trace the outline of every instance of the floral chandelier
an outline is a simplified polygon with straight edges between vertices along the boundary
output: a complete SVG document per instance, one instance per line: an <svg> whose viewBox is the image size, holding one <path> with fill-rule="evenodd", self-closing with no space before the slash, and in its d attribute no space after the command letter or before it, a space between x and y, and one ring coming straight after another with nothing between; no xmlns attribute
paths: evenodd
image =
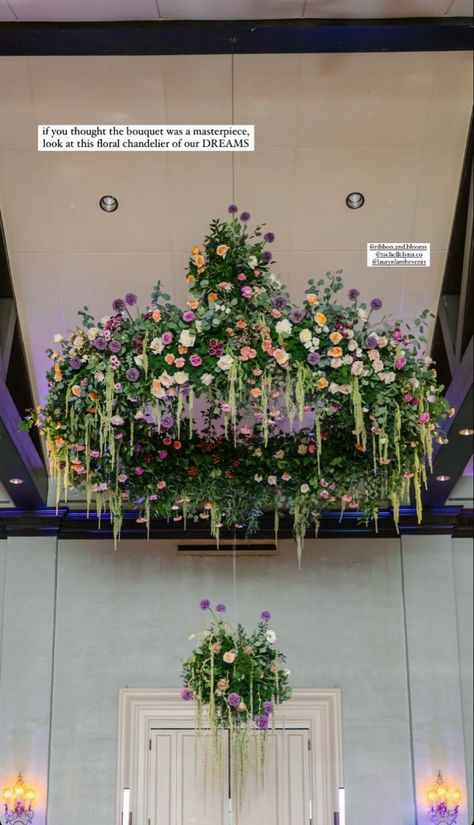
<svg viewBox="0 0 474 825"><path fill-rule="evenodd" d="M88 506L94 497L97 513L110 510L115 537L119 537L124 506L138 509L137 520L149 526L151 517L167 517L176 521L209 520L212 534L218 538L221 527L243 526L254 532L264 511L274 510L276 529L280 512L292 514L299 558L305 534L325 510L353 508L376 520L380 502L390 501L397 525L400 504L414 497L419 520L422 516L421 492L431 466L433 438L443 439L440 423L449 413L430 358L423 355L427 310L415 322L415 331L404 328L403 322L379 316L383 301L374 297L367 306L354 288L340 301L343 282L339 271L309 281L301 307L296 306L271 270L273 234L258 226L252 235L247 227L251 216L231 204L229 221L214 220L202 247L192 248L186 276L190 293L183 312L156 285L149 308L140 312L134 293L113 301L113 313L96 321L84 306L80 325L65 338L57 334L48 377L49 388L45 406L31 413L24 426L35 423L46 437L52 474L57 480L58 500L61 488L86 487Z"/></svg>

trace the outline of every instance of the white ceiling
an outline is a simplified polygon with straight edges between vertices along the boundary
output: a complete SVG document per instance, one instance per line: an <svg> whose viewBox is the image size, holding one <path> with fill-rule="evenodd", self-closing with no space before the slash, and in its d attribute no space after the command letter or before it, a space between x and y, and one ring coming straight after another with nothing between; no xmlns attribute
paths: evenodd
<svg viewBox="0 0 474 825"><path fill-rule="evenodd" d="M107 21L134 20L239 19L337 18L372 18L442 16L472 16L472 0L0 0L0 21L14 22L41 21L47 22L60 21Z"/></svg>
<svg viewBox="0 0 474 825"><path fill-rule="evenodd" d="M37 123L230 123L232 118L232 73L230 56L0 58L0 201L23 332L38 400L44 396L45 347L51 346L53 333L64 332L77 322L77 311L86 303L99 317L109 311L111 299L130 290L138 293L141 305L146 305L154 281L161 279L177 302L186 300L185 269L190 247L203 239L210 218L224 215L232 199L276 233L274 271L280 273L296 300L301 300L307 278L341 267L348 287L358 286L366 297L381 296L387 311L410 319L426 306L436 309L453 214L472 101L472 54L465 52L304 55L243 55L235 57L234 122L256 124L256 152L236 153L233 173L231 153L37 153L36 128ZM430 241L432 249L431 268L424 270L378 270L366 268L367 241ZM97 207L100 195L114 193L121 203L116 213L106 214ZM358 212L345 207L345 195L354 190L366 194L366 205Z"/></svg>

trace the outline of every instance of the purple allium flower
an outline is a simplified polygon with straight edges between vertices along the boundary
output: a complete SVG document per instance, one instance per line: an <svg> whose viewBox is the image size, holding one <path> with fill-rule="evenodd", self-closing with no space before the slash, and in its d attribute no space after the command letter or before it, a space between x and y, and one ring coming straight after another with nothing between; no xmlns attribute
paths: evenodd
<svg viewBox="0 0 474 825"><path fill-rule="evenodd" d="M129 306L134 306L137 302L137 295L133 293L127 293L125 296L125 303Z"/></svg>
<svg viewBox="0 0 474 825"><path fill-rule="evenodd" d="M226 612L226 607L223 603L219 603L216 607L216 611L220 613L222 613Z"/></svg>
<svg viewBox="0 0 474 825"><path fill-rule="evenodd" d="M254 716L254 722L256 726L259 730L268 730L269 726L269 717L266 715L262 715L258 716Z"/></svg>
<svg viewBox="0 0 474 825"><path fill-rule="evenodd" d="M169 331L165 331L161 336L162 343L165 345L169 345L172 342L173 338L173 334Z"/></svg>
<svg viewBox="0 0 474 825"><path fill-rule="evenodd" d="M235 204L230 204L227 209L228 213L233 214L237 213L238 211L238 206Z"/></svg>
<svg viewBox="0 0 474 825"><path fill-rule="evenodd" d="M140 373L138 369L134 367L130 367L126 372L126 376L127 380L133 383L137 381L139 378Z"/></svg>
<svg viewBox="0 0 474 825"><path fill-rule="evenodd" d="M108 346L109 350L113 353L119 353L121 349L121 345L119 341L117 339L111 338L108 344Z"/></svg>
<svg viewBox="0 0 474 825"><path fill-rule="evenodd" d="M161 422L164 428L168 429L172 427L174 423L174 419L171 413L165 413L162 417Z"/></svg>
<svg viewBox="0 0 474 825"><path fill-rule="evenodd" d="M274 705L272 701L267 701L263 703L263 709L265 713L265 714L269 715L269 714L273 713L274 707Z"/></svg>
<svg viewBox="0 0 474 825"><path fill-rule="evenodd" d="M272 259L272 253L268 250L264 250L261 257L263 263L269 263Z"/></svg>
<svg viewBox="0 0 474 825"><path fill-rule="evenodd" d="M120 299L115 299L112 304L112 307L115 312L119 313L124 311L126 306L124 300L119 298Z"/></svg>
<svg viewBox="0 0 474 825"><path fill-rule="evenodd" d="M137 466L134 471L135 473L135 475L140 476L143 474L144 470L141 466Z"/></svg>
<svg viewBox="0 0 474 825"><path fill-rule="evenodd" d="M240 220L243 222L245 222L249 221L251 216L249 212L243 211L240 216Z"/></svg>
<svg viewBox="0 0 474 825"><path fill-rule="evenodd" d="M224 347L224 343L215 339L210 339L208 349L208 354L217 357L221 357Z"/></svg>
<svg viewBox="0 0 474 825"><path fill-rule="evenodd" d="M268 611L263 611L260 616L260 619L265 622L269 622L271 620L272 616L272 614Z"/></svg>
<svg viewBox="0 0 474 825"><path fill-rule="evenodd" d="M382 300L379 298L375 298L371 300L370 305L371 309L375 311L378 310L382 308L383 304Z"/></svg>
<svg viewBox="0 0 474 825"><path fill-rule="evenodd" d="M189 323L193 321L195 317L194 311L193 313L192 310L187 310L182 314L182 318L185 322Z"/></svg>
<svg viewBox="0 0 474 825"><path fill-rule="evenodd" d="M378 345L378 341L376 336L374 335L369 335L366 340L365 345L367 349L376 349Z"/></svg>
<svg viewBox="0 0 474 825"><path fill-rule="evenodd" d="M187 688L183 688L181 691L181 698L185 701L187 702L192 700L193 698L193 693L191 689Z"/></svg>
<svg viewBox="0 0 474 825"><path fill-rule="evenodd" d="M354 301L356 301L360 295L360 293L356 288L355 290L354 288L349 290L348 295L349 300Z"/></svg>
<svg viewBox="0 0 474 825"><path fill-rule="evenodd" d="M208 610L211 606L211 603L209 599L205 598L202 598L199 604L201 610L204 611Z"/></svg>
<svg viewBox="0 0 474 825"><path fill-rule="evenodd" d="M269 231L264 234L264 238L265 242L270 243L271 243L275 240L275 236L274 233Z"/></svg>
<svg viewBox="0 0 474 825"><path fill-rule="evenodd" d="M227 701L230 706L235 708L239 706L241 702L241 696L237 693L232 693L228 695Z"/></svg>
<svg viewBox="0 0 474 825"><path fill-rule="evenodd" d="M316 352L309 352L306 359L308 364L312 366L317 366L320 362L320 354Z"/></svg>
<svg viewBox="0 0 474 825"><path fill-rule="evenodd" d="M82 363L80 357L78 356L74 356L70 358L69 363L70 368L76 370L80 368Z"/></svg>
<svg viewBox="0 0 474 825"><path fill-rule="evenodd" d="M106 346L106 342L104 338L100 336L94 339L94 346L99 350L105 350Z"/></svg>
<svg viewBox="0 0 474 825"><path fill-rule="evenodd" d="M276 309L280 311L281 311L285 308L287 304L287 300L285 296L283 294L279 293L273 297L272 302L272 306Z"/></svg>
<svg viewBox="0 0 474 825"><path fill-rule="evenodd" d="M302 320L304 316L304 312L303 310L299 308L294 308L296 309L293 309L289 316L290 321L295 324L299 323Z"/></svg>

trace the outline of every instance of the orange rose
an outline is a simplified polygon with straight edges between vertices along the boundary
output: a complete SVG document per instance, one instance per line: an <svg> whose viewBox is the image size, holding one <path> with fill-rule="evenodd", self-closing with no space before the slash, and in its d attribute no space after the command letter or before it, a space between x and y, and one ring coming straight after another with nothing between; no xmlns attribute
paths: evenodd
<svg viewBox="0 0 474 825"><path fill-rule="evenodd" d="M201 251L199 246L194 246L191 251L191 255L194 256L195 256L199 255Z"/></svg>
<svg viewBox="0 0 474 825"><path fill-rule="evenodd" d="M325 377L321 377L318 381L317 384L318 388L322 389L327 387L329 382L328 381Z"/></svg>
<svg viewBox="0 0 474 825"><path fill-rule="evenodd" d="M95 392L91 391L88 395L90 400L95 401L93 400L97 400L98 396L99 395Z"/></svg>
<svg viewBox="0 0 474 825"><path fill-rule="evenodd" d="M189 283L193 283L195 282L195 278L193 274L188 274L186 277L186 279Z"/></svg>
<svg viewBox="0 0 474 825"><path fill-rule="evenodd" d="M161 320L161 314L160 310L154 310L152 314L152 317L155 322L157 322Z"/></svg>
<svg viewBox="0 0 474 825"><path fill-rule="evenodd" d="M328 351L328 355L332 357L333 358L338 358L342 356L342 348L336 346L331 348Z"/></svg>
<svg viewBox="0 0 474 825"><path fill-rule="evenodd" d="M59 364L55 364L54 369L54 380L59 383L62 379L62 375L61 370Z"/></svg>
<svg viewBox="0 0 474 825"><path fill-rule="evenodd" d="M324 326L326 323L327 319L325 314L321 312L317 312L314 316L314 320L316 321L319 326Z"/></svg>
<svg viewBox="0 0 474 825"><path fill-rule="evenodd" d="M333 344L337 344L341 341L343 336L338 332L337 331L332 333L331 333L329 337L331 341Z"/></svg>
<svg viewBox="0 0 474 825"><path fill-rule="evenodd" d="M187 302L187 306L191 309L195 309L198 307L199 303L197 300L188 300Z"/></svg>
<svg viewBox="0 0 474 825"><path fill-rule="evenodd" d="M271 353L273 348L272 347L272 342L270 338L265 338L262 343L262 349L266 352Z"/></svg>
<svg viewBox="0 0 474 825"><path fill-rule="evenodd" d="M174 449L178 450L181 449L182 445L182 444L179 440L175 440L173 443L173 445Z"/></svg>
<svg viewBox="0 0 474 825"><path fill-rule="evenodd" d="M262 395L262 391L258 388L257 387L253 387L250 391L250 395L254 398L258 398Z"/></svg>
<svg viewBox="0 0 474 825"><path fill-rule="evenodd" d="M217 293L212 292L208 294L208 299L212 301L216 301L218 298L218 297Z"/></svg>
<svg viewBox="0 0 474 825"><path fill-rule="evenodd" d="M89 407L91 408L87 408L86 412L91 414L96 413L96 407Z"/></svg>
<svg viewBox="0 0 474 825"><path fill-rule="evenodd" d="M186 353L188 348L185 346L180 344L178 347L178 350L180 354L184 354Z"/></svg>
<svg viewBox="0 0 474 825"><path fill-rule="evenodd" d="M225 258L227 252L229 248L227 245L223 244L219 244L216 249L216 254L224 258Z"/></svg>
<svg viewBox="0 0 474 825"><path fill-rule="evenodd" d="M312 293L307 293L306 298L307 302L311 305L316 305L320 302L319 301L316 294Z"/></svg>
<svg viewBox="0 0 474 825"><path fill-rule="evenodd" d="M199 274L202 274L204 271L204 266L198 267L198 270L197 270Z"/></svg>
<svg viewBox="0 0 474 825"><path fill-rule="evenodd" d="M71 390L73 395L77 397L80 395L81 391L81 387L78 385L74 385Z"/></svg>
<svg viewBox="0 0 474 825"><path fill-rule="evenodd" d="M197 255L195 259L196 267L197 265L198 269L204 266L204 259L201 255Z"/></svg>
<svg viewBox="0 0 474 825"><path fill-rule="evenodd" d="M169 354L165 355L165 362L170 365L174 363L175 357L172 353L167 353Z"/></svg>
<svg viewBox="0 0 474 825"><path fill-rule="evenodd" d="M62 438L58 436L56 437L55 438L55 443L57 447L61 447L65 445L65 440Z"/></svg>

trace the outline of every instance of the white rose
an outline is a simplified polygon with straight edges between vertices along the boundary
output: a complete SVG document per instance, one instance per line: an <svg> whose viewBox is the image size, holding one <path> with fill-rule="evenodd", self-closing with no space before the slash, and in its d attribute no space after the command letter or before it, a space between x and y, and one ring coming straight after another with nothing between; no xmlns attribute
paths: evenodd
<svg viewBox="0 0 474 825"><path fill-rule="evenodd" d="M195 323L195 325L197 332L201 332L202 330L202 321L200 320L196 320Z"/></svg>
<svg viewBox="0 0 474 825"><path fill-rule="evenodd" d="M287 335L291 334L292 326L291 322L287 319L283 319L278 321L275 327L277 334L283 334Z"/></svg>
<svg viewBox="0 0 474 825"><path fill-rule="evenodd" d="M353 339L354 337L354 333L352 329L348 329L350 330L346 330L346 337L349 339Z"/></svg>
<svg viewBox="0 0 474 825"><path fill-rule="evenodd" d="M167 388L171 387L174 382L174 377L170 375L165 371L159 376L159 380L162 385Z"/></svg>
<svg viewBox="0 0 474 825"><path fill-rule="evenodd" d="M268 629L266 633L266 639L270 644L274 644L277 640L277 636L275 632L273 630L269 629Z"/></svg>
<svg viewBox="0 0 474 825"><path fill-rule="evenodd" d="M283 459L285 455L284 451L282 450L280 450L275 453L275 458L279 460Z"/></svg>
<svg viewBox="0 0 474 825"><path fill-rule="evenodd" d="M364 364L360 361L355 361L352 365L351 369L351 373L356 376L358 376L362 375L364 368Z"/></svg>
<svg viewBox="0 0 474 825"><path fill-rule="evenodd" d="M258 457L260 457L262 456L262 452L261 448L258 448L254 450L254 455Z"/></svg>
<svg viewBox="0 0 474 825"><path fill-rule="evenodd" d="M99 383L101 383L104 381L105 377L104 373L101 371L96 371L94 374L94 376L95 380Z"/></svg>
<svg viewBox="0 0 474 825"><path fill-rule="evenodd" d="M150 350L156 355L160 354L162 351L164 347L164 345L160 337L154 337L150 344Z"/></svg>
<svg viewBox="0 0 474 825"><path fill-rule="evenodd" d="M299 333L299 339L301 343L306 343L311 341L312 335L311 331L309 329L305 328Z"/></svg>
<svg viewBox="0 0 474 825"><path fill-rule="evenodd" d="M371 361L378 360L380 359L380 354L377 349L373 349L369 351L368 356Z"/></svg>
<svg viewBox="0 0 474 825"><path fill-rule="evenodd" d="M358 346L357 341L353 339L353 340L350 341L348 345L348 349L349 351L353 351L356 350Z"/></svg>
<svg viewBox="0 0 474 825"><path fill-rule="evenodd" d="M182 346L191 347L195 344L195 335L191 334L190 331L185 329L180 334L179 342Z"/></svg>
<svg viewBox="0 0 474 825"><path fill-rule="evenodd" d="M77 349L81 349L84 343L84 339L82 335L77 335L73 340L73 346Z"/></svg>
<svg viewBox="0 0 474 825"><path fill-rule="evenodd" d="M313 350L313 351L319 348L320 343L320 339L316 337L313 337L311 341L311 346Z"/></svg>
<svg viewBox="0 0 474 825"><path fill-rule="evenodd" d="M361 358L363 355L363 350L359 347L357 347L356 351L355 349L355 354L357 358Z"/></svg>
<svg viewBox="0 0 474 825"><path fill-rule="evenodd" d="M350 365L353 363L353 359L351 355L347 355L343 357L343 363L346 365Z"/></svg>
<svg viewBox="0 0 474 825"><path fill-rule="evenodd" d="M303 444L300 444L298 447L297 451L299 455L304 455L307 453L308 449L307 445Z"/></svg>
<svg viewBox="0 0 474 825"><path fill-rule="evenodd" d="M261 475L257 474L254 475L254 480L257 482L261 482L263 478Z"/></svg>
<svg viewBox="0 0 474 825"><path fill-rule="evenodd" d="M53 339L54 343L60 343L64 340L62 334L56 333L58 334L55 334Z"/></svg>
<svg viewBox="0 0 474 825"><path fill-rule="evenodd" d="M331 382L328 389L331 394L335 394L339 392L340 388L340 386L336 383L335 382Z"/></svg>
<svg viewBox="0 0 474 825"><path fill-rule="evenodd" d="M305 483L300 486L300 492L304 494L308 493L310 490L310 488L308 484Z"/></svg>
<svg viewBox="0 0 474 825"><path fill-rule="evenodd" d="M119 426L124 424L124 420L120 415L116 415L111 417L110 422L115 426Z"/></svg>
<svg viewBox="0 0 474 825"><path fill-rule="evenodd" d="M223 371L228 371L232 365L233 363L233 359L231 355L226 355L222 356L218 359L217 364L218 368L222 370Z"/></svg>
<svg viewBox="0 0 474 825"><path fill-rule="evenodd" d="M179 371L174 374L174 379L176 383L176 384L181 385L185 383L189 380L189 375L185 372Z"/></svg>
<svg viewBox="0 0 474 825"><path fill-rule="evenodd" d="M212 382L214 380L214 376L213 375L209 373L204 373L201 378L201 382L206 386L209 386Z"/></svg>
<svg viewBox="0 0 474 825"><path fill-rule="evenodd" d="M134 356L134 361L137 366L140 367L143 365L143 354L139 354L139 355Z"/></svg>
<svg viewBox="0 0 474 825"><path fill-rule="evenodd" d="M410 384L415 388L418 388L419 386L419 381L416 377L412 377L410 380Z"/></svg>
<svg viewBox="0 0 474 825"><path fill-rule="evenodd" d="M267 482L268 484L273 486L277 484L277 477L274 475L270 475L269 477L268 475Z"/></svg>
<svg viewBox="0 0 474 825"><path fill-rule="evenodd" d="M387 372L385 373L380 373L380 374L379 378L383 376L383 380L385 384L389 384L393 382L395 380L396 376L394 372Z"/></svg>
<svg viewBox="0 0 474 825"><path fill-rule="evenodd" d="M250 256L248 260L249 267L253 269L254 268L257 266L258 261L256 257L254 256Z"/></svg>
<svg viewBox="0 0 474 825"><path fill-rule="evenodd" d="M378 346L383 348L383 347L387 346L388 342L388 340L386 336L380 336L378 339Z"/></svg>
<svg viewBox="0 0 474 825"><path fill-rule="evenodd" d="M360 308L358 310L358 316L360 320L365 321L366 321L368 317L366 309Z"/></svg>
<svg viewBox="0 0 474 825"><path fill-rule="evenodd" d="M99 329L96 327L90 327L87 332L87 336L89 340L93 340L97 337L99 333Z"/></svg>
<svg viewBox="0 0 474 825"><path fill-rule="evenodd" d="M331 367L337 369L341 367L343 363L342 359L338 357L336 358L332 358L331 361Z"/></svg>
<svg viewBox="0 0 474 825"><path fill-rule="evenodd" d="M352 386L349 384L342 384L344 385L340 385L339 391L343 394L349 395L352 391Z"/></svg>
<svg viewBox="0 0 474 825"><path fill-rule="evenodd" d="M379 361L374 361L372 365L373 366L373 370L377 373L380 373L383 369L384 367L382 361L378 360Z"/></svg>
<svg viewBox="0 0 474 825"><path fill-rule="evenodd" d="M100 322L104 327L110 319L110 316L104 315L100 320Z"/></svg>

